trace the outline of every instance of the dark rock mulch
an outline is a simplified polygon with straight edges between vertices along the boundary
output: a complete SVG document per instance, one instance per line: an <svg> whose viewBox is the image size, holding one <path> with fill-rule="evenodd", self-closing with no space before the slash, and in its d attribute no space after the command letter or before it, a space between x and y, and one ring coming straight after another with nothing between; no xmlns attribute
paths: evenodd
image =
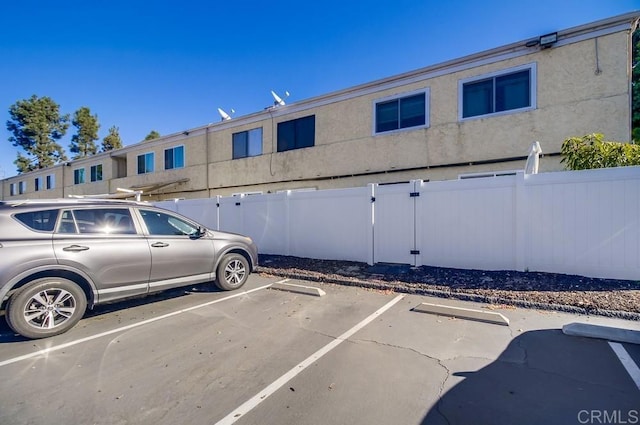
<svg viewBox="0 0 640 425"><path fill-rule="evenodd" d="M582 276L534 272L468 270L425 266L414 268L406 265L384 264L369 265L357 262L313 259L272 255L261 255L259 272L279 276L377 289L458 299L584 314L592 314L640 321L640 280L636 281L589 278Z"/></svg>

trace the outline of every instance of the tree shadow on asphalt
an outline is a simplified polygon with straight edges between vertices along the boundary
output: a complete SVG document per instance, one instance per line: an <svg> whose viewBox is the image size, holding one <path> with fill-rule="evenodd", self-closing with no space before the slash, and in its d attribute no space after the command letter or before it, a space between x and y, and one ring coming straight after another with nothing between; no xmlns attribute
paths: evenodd
<svg viewBox="0 0 640 425"><path fill-rule="evenodd" d="M464 379L445 393L424 417L422 425L459 424L515 424L519 425L601 423L592 421L605 414L618 416L618 423L629 423L640 410L638 390L606 342L599 340L566 336L559 330L542 330L527 332L515 338L493 363L477 371L451 373L453 377ZM449 367L455 367L455 362L442 361Z"/></svg>

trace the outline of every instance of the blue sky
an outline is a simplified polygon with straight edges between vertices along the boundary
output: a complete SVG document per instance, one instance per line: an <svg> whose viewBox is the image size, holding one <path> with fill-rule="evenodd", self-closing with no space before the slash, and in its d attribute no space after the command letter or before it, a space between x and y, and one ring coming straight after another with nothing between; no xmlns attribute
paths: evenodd
<svg viewBox="0 0 640 425"><path fill-rule="evenodd" d="M125 145L139 142L153 129L165 135L219 121L217 107L236 111L235 117L257 112L272 104L271 91L292 93L287 103L291 103L500 46L640 9L640 0L540 0L533 2L487 0L482 2L471 0L460 1L398 0L394 2L327 0L321 2L289 1L217 1L207 0L157 1L115 0L77 1L22 0L3 3L0 25L0 179L16 175L14 162L18 149L11 146L6 126L9 106L32 95L49 96L60 105L62 112L71 114L84 105L98 116L100 141L112 125L118 126ZM74 129L72 125L61 143L67 152Z"/></svg>

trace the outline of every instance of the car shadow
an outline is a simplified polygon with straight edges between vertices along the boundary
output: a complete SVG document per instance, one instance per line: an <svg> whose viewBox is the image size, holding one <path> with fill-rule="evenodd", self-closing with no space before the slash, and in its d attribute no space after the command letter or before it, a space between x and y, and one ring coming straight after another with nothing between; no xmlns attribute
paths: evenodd
<svg viewBox="0 0 640 425"><path fill-rule="evenodd" d="M165 290L167 291L157 292L143 296L134 297L110 303L98 305L92 309L88 309L82 319L96 317L114 312L151 304L187 296L199 293L211 293L224 292L216 286L214 282L207 282L199 285L191 285ZM30 340L13 332L7 323L4 314L0 318L0 344L7 343L23 342Z"/></svg>
<svg viewBox="0 0 640 425"><path fill-rule="evenodd" d="M527 332L515 338L494 362L477 371L456 372L448 379L463 378L460 382L447 391L428 412L422 421L422 425L447 424L520 424L564 424L606 423L596 421L615 416L618 421L609 423L627 423L639 414L638 391L605 342L601 340L565 336L560 330L542 330Z"/></svg>

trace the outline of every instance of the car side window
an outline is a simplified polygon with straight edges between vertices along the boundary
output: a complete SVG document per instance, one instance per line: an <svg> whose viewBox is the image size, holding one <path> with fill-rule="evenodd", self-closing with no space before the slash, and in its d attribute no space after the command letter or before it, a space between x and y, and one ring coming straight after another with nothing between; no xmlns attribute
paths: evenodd
<svg viewBox="0 0 640 425"><path fill-rule="evenodd" d="M47 232L52 232L56 222L59 210L43 210L45 211L40 211L21 213L16 214L15 218L33 230Z"/></svg>
<svg viewBox="0 0 640 425"><path fill-rule="evenodd" d="M173 235L190 236L198 233L198 228L187 222L171 215L155 211L145 210L139 210L146 225L150 235Z"/></svg>
<svg viewBox="0 0 640 425"><path fill-rule="evenodd" d="M86 209L66 210L62 212L61 220L58 229L58 233L69 234L135 234L136 232L129 209L121 209L105 208L103 209Z"/></svg>

